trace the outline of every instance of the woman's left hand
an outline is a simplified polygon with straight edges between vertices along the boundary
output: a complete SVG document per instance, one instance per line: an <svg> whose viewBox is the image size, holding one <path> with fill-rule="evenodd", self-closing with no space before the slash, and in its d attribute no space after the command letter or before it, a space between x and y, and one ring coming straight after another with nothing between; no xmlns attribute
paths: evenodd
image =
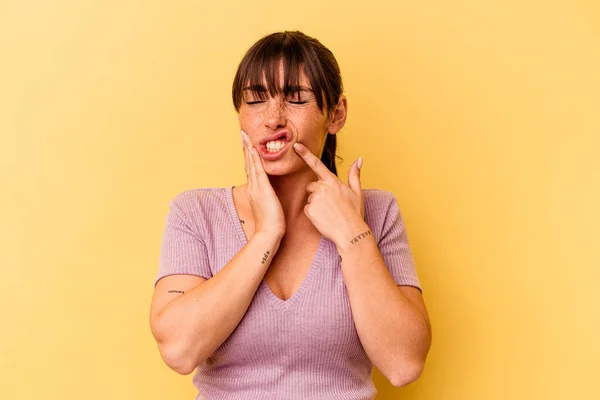
<svg viewBox="0 0 600 400"><path fill-rule="evenodd" d="M339 247L368 228L364 218L364 203L360 179L360 170L357 160L352 164L348 173L348 185L345 184L334 174L306 147L297 142L294 147L297 153L318 176L318 181L311 182L305 187L309 193L308 202L303 209L305 214L321 234L328 238Z"/></svg>

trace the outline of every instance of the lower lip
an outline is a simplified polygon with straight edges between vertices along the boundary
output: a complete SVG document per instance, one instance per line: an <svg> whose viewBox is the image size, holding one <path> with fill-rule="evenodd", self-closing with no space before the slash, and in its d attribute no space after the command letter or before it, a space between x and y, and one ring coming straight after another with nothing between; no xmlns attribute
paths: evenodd
<svg viewBox="0 0 600 400"><path fill-rule="evenodd" d="M260 145L260 154L263 159L267 161L273 161L277 160L282 157L289 146L291 142L287 142L281 149L276 152L272 152L268 151L267 150L265 145Z"/></svg>

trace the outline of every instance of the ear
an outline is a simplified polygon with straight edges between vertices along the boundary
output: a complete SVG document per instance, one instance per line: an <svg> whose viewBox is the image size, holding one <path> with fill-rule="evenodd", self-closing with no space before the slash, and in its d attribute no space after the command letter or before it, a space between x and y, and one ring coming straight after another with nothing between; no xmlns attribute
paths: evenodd
<svg viewBox="0 0 600 400"><path fill-rule="evenodd" d="M327 132L330 134L335 134L345 125L347 114L347 100L344 95L340 95L339 100L334 110L329 114L328 127Z"/></svg>

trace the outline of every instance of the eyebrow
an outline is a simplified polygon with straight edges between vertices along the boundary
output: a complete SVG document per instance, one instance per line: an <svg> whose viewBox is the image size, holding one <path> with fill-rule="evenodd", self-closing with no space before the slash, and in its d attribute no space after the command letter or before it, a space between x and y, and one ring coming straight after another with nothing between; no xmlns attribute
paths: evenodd
<svg viewBox="0 0 600 400"><path fill-rule="evenodd" d="M246 87L242 90L245 91L264 92L268 92L265 86L261 85L252 85L247 87ZM312 92L312 89L302 86L289 86L288 88L289 92Z"/></svg>
<svg viewBox="0 0 600 400"><path fill-rule="evenodd" d="M250 91L261 92L265 92L267 91L265 87L262 85L253 85L246 87L242 90L245 91Z"/></svg>
<svg viewBox="0 0 600 400"><path fill-rule="evenodd" d="M289 89L290 92L303 92L301 91L308 92L312 92L312 89L302 86L290 86Z"/></svg>

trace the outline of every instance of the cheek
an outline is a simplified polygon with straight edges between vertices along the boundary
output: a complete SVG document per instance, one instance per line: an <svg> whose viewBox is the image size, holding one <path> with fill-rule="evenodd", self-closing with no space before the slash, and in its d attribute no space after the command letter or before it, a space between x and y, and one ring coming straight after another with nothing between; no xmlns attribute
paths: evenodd
<svg viewBox="0 0 600 400"><path fill-rule="evenodd" d="M248 112L247 109L240 109L240 111L238 115L238 120L241 127L245 127L247 128L251 127L256 126L256 124L260 122L259 119L255 113Z"/></svg>
<svg viewBox="0 0 600 400"><path fill-rule="evenodd" d="M302 129L303 130L302 135L307 146L315 155L319 156L323 151L327 135L325 120L321 114L313 115L311 117L304 119Z"/></svg>
<svg viewBox="0 0 600 400"><path fill-rule="evenodd" d="M298 111L294 113L294 119L299 127L301 126L304 130L309 131L312 133L317 132L324 132L326 128L326 119L315 106L315 109L308 110Z"/></svg>

